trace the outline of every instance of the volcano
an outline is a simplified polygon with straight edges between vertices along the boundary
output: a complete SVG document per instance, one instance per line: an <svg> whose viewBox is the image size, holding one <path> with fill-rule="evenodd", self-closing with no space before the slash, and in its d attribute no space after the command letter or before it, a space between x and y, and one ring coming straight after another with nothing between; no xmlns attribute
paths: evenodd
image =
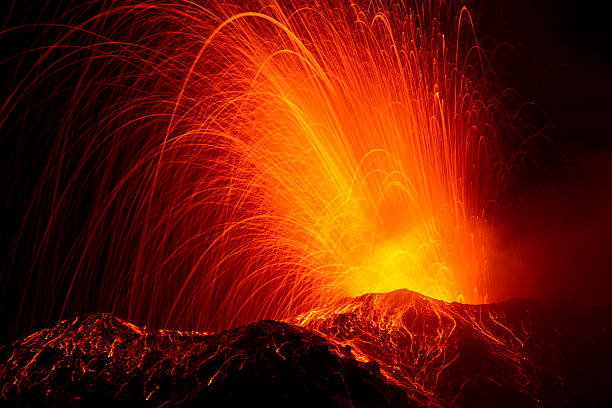
<svg viewBox="0 0 612 408"><path fill-rule="evenodd" d="M0 349L0 382L3 398L29 404L45 400L52 405L78 404L95 399L145 399L155 406L279 402L302 406L411 406L585 406L612 402L608 391L612 385L609 374L612 352L605 345L612 342L612 326L598 324L609 311L575 306L570 308L520 300L484 305L469 305L439 301L408 290L347 298L327 307L305 313L286 321L265 320L217 333L189 331L155 330L137 326L108 314L93 314L64 321L53 327L36 332Z"/></svg>
<svg viewBox="0 0 612 408"><path fill-rule="evenodd" d="M0 158L3 214L0 243L0 398L24 405L84 405L94 400L136 400L154 405L404 407L451 407L612 406L612 313L610 259L612 251L611 136L612 53L597 48L597 42L608 44L609 20L601 21L601 33L591 32L597 13L591 8L553 2L450 0L89 0L11 2L0 5L0 69ZM573 28L583 12L584 28Z"/></svg>

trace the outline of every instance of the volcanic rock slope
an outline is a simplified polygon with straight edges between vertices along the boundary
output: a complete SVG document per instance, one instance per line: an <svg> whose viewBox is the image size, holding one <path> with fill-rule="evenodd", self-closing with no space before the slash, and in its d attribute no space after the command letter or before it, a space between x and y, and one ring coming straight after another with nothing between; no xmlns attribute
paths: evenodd
<svg viewBox="0 0 612 408"><path fill-rule="evenodd" d="M345 299L333 305L306 313L284 322L267 320L215 334L145 329L107 314L95 314L61 322L57 326L39 331L0 349L0 397L27 405L84 405L91 400L120 399L147 401L147 405L187 405L210 406L237 404L281 403L290 406L416 407L473 406L586 406L612 403L611 355L612 333L608 311L573 307L549 307L530 301L511 301L488 305L468 305L438 301L406 290L382 294L371 294Z"/></svg>

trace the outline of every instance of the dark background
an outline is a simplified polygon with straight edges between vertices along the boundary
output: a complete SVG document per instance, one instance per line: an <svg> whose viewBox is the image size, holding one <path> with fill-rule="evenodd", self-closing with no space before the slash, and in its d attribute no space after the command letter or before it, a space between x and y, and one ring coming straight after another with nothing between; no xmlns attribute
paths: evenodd
<svg viewBox="0 0 612 408"><path fill-rule="evenodd" d="M612 279L610 260L612 252L612 137L612 53L610 48L611 32L606 6L564 1L479 1L471 9L478 35L484 50L490 55L500 86L516 89L534 114L530 131L541 141L525 148L530 165L520 181L520 193L500 218L492 265L492 300L516 297L540 298L555 301L609 304ZM0 277L0 323L8 329L0 337L0 344L22 335L25 327L36 328L37 323L23 325L16 321L17 307L23 295L23 283L18 276L29 267L32 255L31 242L40 231L30 231L23 236L18 246L13 247L53 142L51 121L58 115L59 106L52 104L24 118L27 107L42 101L52 90L42 88L16 107L0 131L0 189L2 193L0 234L2 271ZM0 37L1 61L0 104L4 103L23 71L35 61L35 55L7 59L44 42L41 28L4 32ZM64 7L58 2L42 2L4 1L0 7L0 22L5 29L25 23L51 22ZM77 232L87 215L87 198L75 209L73 231Z"/></svg>
<svg viewBox="0 0 612 408"><path fill-rule="evenodd" d="M535 163L520 180L523 189L498 228L497 252L492 259L493 293L502 298L513 297L543 298L551 301L610 305L612 237L612 57L610 45L612 30L603 4L550 0L520 1L482 2L476 12L478 29L485 43L489 34L493 43L509 43L501 53L505 80L520 93L523 99L534 104L546 116L537 137L549 139L527 154L527 160ZM542 119L534 118L536 124Z"/></svg>

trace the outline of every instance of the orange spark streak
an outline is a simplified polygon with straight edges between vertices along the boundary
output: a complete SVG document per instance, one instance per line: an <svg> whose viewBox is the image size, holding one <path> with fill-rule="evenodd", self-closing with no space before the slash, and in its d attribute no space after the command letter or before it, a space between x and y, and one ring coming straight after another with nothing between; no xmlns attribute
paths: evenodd
<svg viewBox="0 0 612 408"><path fill-rule="evenodd" d="M382 2L256 0L243 7L219 2L208 8L185 0L169 5L152 0L142 3L115 3L88 21L61 25L69 28L36 65L43 66L67 44L76 68L56 62L59 70L75 72L78 78L68 110L37 195L49 194L50 217L39 220L40 237L29 278L39 281L38 294L67 286L61 314L92 308L113 312L133 321L158 326L220 330L263 318L285 319L348 296L406 288L441 300L480 303L487 300L488 252L491 230L486 207L497 199L499 163L505 160L495 134L496 98L488 98L484 64L467 9L434 1L387 6ZM79 237L62 237L82 185L92 185L92 203ZM64 259L52 245L71 240L72 249ZM55 310L48 303L32 305L33 309ZM37 277L37 265L54 272ZM94 280L91 270L101 270Z"/></svg>

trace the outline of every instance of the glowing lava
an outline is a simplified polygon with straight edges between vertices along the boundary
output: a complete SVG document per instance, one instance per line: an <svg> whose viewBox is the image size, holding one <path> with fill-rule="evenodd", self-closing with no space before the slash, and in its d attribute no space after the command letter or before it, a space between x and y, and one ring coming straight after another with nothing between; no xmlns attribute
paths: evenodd
<svg viewBox="0 0 612 408"><path fill-rule="evenodd" d="M217 52L228 61L213 59L220 72L211 79L222 85L203 112L198 133L220 156L214 158L214 184L222 177L225 188L204 186L215 194L214 206L223 201L223 239L206 246L206 250L223 254L222 263L208 264L208 270L224 271L228 262L248 251L250 261L237 278L240 287L231 289L241 299L262 288L272 305L313 306L342 296L409 288L440 299L481 302L486 291L486 228L481 217L485 185L478 185L482 173L490 173L494 164L485 154L492 148L479 128L486 126L487 107L458 66L466 63L446 41L438 21L443 10L426 11L406 7L372 10L332 3L303 8L266 3L261 13L238 13L225 20L204 43L194 68ZM469 24L468 13L463 11L456 25ZM188 78L184 88L195 87L201 80ZM204 280L219 278L217 273L206 272Z"/></svg>
<svg viewBox="0 0 612 408"><path fill-rule="evenodd" d="M488 204L496 199L499 165L504 158L493 126L497 100L487 97L483 60L475 40L469 11L456 5L436 2L384 6L382 2L356 4L340 1L305 2L264 0L243 6L215 3L207 9L191 2L115 4L86 22L67 21L68 31L50 49L50 55L69 44L78 68L66 64L78 81L66 115L37 194L47 198L51 214L33 215L41 235L28 281L36 282L33 305L23 304L24 315L55 310L48 294L67 287L67 297L60 300L62 314L100 309L155 326L220 330L264 318L284 319L347 296L406 288L441 300L480 303L487 299ZM85 185L92 186L86 219L77 238L62 234ZM67 240L72 248L66 257L59 256L58 248ZM44 66L52 56L45 54L37 65Z"/></svg>

